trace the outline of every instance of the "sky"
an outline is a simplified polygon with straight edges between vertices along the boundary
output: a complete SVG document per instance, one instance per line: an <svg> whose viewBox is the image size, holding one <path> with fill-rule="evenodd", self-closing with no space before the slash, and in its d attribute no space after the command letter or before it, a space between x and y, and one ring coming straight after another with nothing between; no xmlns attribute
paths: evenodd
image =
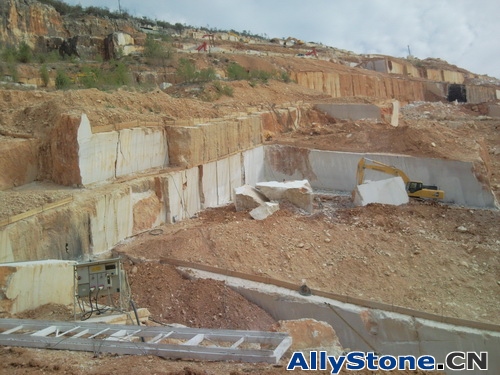
<svg viewBox="0 0 500 375"><path fill-rule="evenodd" d="M408 57L408 46L412 55L420 59L439 58L477 74L486 74L500 79L500 0L494 0L320 0L110 0L63 0L72 5L105 7L115 12L119 7L134 16L198 27L205 27L227 30L246 31L271 38L285 38L290 36L309 42L314 42L360 54L379 54L401 57Z"/></svg>

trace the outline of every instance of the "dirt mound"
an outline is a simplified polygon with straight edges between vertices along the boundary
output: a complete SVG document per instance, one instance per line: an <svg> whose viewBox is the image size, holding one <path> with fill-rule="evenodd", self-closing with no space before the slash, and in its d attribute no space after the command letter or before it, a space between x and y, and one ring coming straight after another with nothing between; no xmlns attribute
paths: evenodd
<svg viewBox="0 0 500 375"><path fill-rule="evenodd" d="M259 307L249 302L239 294L231 289L222 282L213 280L191 280L186 275L182 275L171 266L152 262L146 262L133 264L125 262L132 291L132 298L139 307L147 307L151 313L151 318L158 322L182 324L194 328L207 328L257 330L270 331L276 323L271 316Z"/></svg>

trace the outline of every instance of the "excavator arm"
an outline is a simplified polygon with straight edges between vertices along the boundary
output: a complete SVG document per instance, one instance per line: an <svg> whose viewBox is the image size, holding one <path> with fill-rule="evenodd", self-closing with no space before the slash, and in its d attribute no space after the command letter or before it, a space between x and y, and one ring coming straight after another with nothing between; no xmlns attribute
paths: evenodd
<svg viewBox="0 0 500 375"><path fill-rule="evenodd" d="M425 185L421 182L417 181L411 181L409 177L404 172L397 168L368 158L361 158L358 163L356 179L358 185L363 184L365 171L367 168L394 176L398 176L402 178L404 182L408 196L418 198L440 199L444 199L444 191L439 190L437 186L429 185Z"/></svg>

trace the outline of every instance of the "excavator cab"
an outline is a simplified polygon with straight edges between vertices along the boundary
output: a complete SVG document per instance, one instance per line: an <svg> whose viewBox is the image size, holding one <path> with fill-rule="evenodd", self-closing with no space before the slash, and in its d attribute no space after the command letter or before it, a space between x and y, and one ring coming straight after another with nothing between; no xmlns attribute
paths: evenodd
<svg viewBox="0 0 500 375"><path fill-rule="evenodd" d="M408 183L408 189L407 189L409 193L414 193L420 190L422 190L423 186L423 183L419 182L412 181Z"/></svg>

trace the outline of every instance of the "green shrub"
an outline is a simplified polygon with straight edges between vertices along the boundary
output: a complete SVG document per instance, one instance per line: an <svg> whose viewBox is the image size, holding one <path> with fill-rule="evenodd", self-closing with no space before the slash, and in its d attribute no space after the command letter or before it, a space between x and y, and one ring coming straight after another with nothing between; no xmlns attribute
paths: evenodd
<svg viewBox="0 0 500 375"><path fill-rule="evenodd" d="M18 82L19 80L19 74L17 69L17 65L14 63L9 63L8 66L8 73L11 77L11 81L14 82Z"/></svg>
<svg viewBox="0 0 500 375"><path fill-rule="evenodd" d="M50 79L49 73L46 65L45 64L41 66L39 71L41 79L42 79L43 86L46 87L48 86Z"/></svg>
<svg viewBox="0 0 500 375"><path fill-rule="evenodd" d="M38 60L39 63L43 64L51 62L56 62L61 60L61 56L57 50L53 50L53 51L46 53L39 53L35 55L35 59Z"/></svg>
<svg viewBox="0 0 500 375"><path fill-rule="evenodd" d="M120 86L127 85L130 83L130 77L128 69L126 65L122 62L117 62L114 67L112 71L111 77L112 81L112 85L116 86Z"/></svg>
<svg viewBox="0 0 500 375"><path fill-rule="evenodd" d="M286 72L282 71L280 75L280 79L285 83L290 83L291 81L290 75Z"/></svg>
<svg viewBox="0 0 500 375"><path fill-rule="evenodd" d="M60 90L68 88L71 84L71 81L67 74L62 70L57 70L57 72L55 80L55 85L56 89Z"/></svg>
<svg viewBox="0 0 500 375"><path fill-rule="evenodd" d="M165 47L163 43L156 40L154 38L152 35L148 35L145 43L144 50L144 55L148 61L152 65L160 65L164 66L168 60L172 59L172 50Z"/></svg>
<svg viewBox="0 0 500 375"><path fill-rule="evenodd" d="M248 71L240 65L234 62L231 62L228 66L227 70L228 78L231 80L245 80L249 79L250 75Z"/></svg>
<svg viewBox="0 0 500 375"><path fill-rule="evenodd" d="M202 71L197 72L196 81L197 82L209 82L213 81L216 77L216 73L214 69L212 68L209 68L205 69L200 70Z"/></svg>
<svg viewBox="0 0 500 375"><path fill-rule="evenodd" d="M33 57L33 52L31 48L27 43L23 42L21 42L17 51L16 56L17 61L21 63L29 63L32 61Z"/></svg>
<svg viewBox="0 0 500 375"><path fill-rule="evenodd" d="M249 72L249 76L250 80L259 81L266 83L273 77L273 73L268 72L263 70L253 70Z"/></svg>
<svg viewBox="0 0 500 375"><path fill-rule="evenodd" d="M2 50L1 56L2 60L8 63L14 63L16 60L16 56L17 52L15 48L8 46Z"/></svg>
<svg viewBox="0 0 500 375"><path fill-rule="evenodd" d="M186 59L182 58L179 61L179 65L176 71L176 74L178 77L182 82L194 82L196 79L197 72L194 63Z"/></svg>
<svg viewBox="0 0 500 375"><path fill-rule="evenodd" d="M99 81L101 74L99 69L90 67L83 67L81 72L79 76L78 82L86 88L98 88L99 86Z"/></svg>
<svg viewBox="0 0 500 375"><path fill-rule="evenodd" d="M214 83L213 81L213 86L216 90L216 91L222 95L233 97L234 91L233 87L227 85L223 85L220 81L215 81Z"/></svg>

